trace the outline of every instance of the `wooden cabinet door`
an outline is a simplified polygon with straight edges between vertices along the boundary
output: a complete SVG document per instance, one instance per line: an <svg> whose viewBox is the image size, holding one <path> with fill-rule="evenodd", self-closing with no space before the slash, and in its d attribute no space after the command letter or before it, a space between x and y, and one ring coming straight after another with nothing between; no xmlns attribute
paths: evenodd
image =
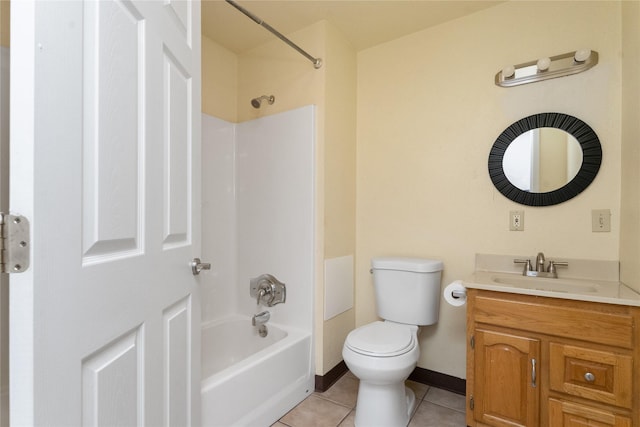
<svg viewBox="0 0 640 427"><path fill-rule="evenodd" d="M474 420L490 426L503 427L527 426L531 427L538 426L539 419L539 380L540 340L512 334L480 329L476 329L475 340Z"/></svg>
<svg viewBox="0 0 640 427"><path fill-rule="evenodd" d="M590 407L565 401L549 399L549 425L553 427L632 427L631 419L627 417L615 414L609 411Z"/></svg>

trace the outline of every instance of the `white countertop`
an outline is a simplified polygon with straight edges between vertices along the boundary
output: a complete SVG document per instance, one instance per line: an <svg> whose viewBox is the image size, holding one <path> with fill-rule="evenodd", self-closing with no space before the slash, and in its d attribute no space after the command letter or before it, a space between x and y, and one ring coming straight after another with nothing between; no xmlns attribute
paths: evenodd
<svg viewBox="0 0 640 427"><path fill-rule="evenodd" d="M602 274L603 271L616 271L613 267L606 269L607 265L616 261L596 261L600 264L598 269L600 273L591 274L590 278L578 277L564 277L561 270L558 278L545 278L524 276L521 272L507 271L496 264L494 272L486 262L488 258L491 261L498 256L477 254L476 265L477 270L473 275L462 281L466 288L548 297L632 306L640 306L640 294L617 280L617 274ZM571 260L570 266L577 266L583 262L588 262L592 268L595 261ZM512 262L512 257L503 256ZM508 265L508 261L501 264Z"/></svg>
<svg viewBox="0 0 640 427"><path fill-rule="evenodd" d="M484 271L479 271L463 281L463 285L467 288L471 288L494 291L566 299L587 301L612 304L635 306L640 306L640 294L639 294L620 282L595 281L580 279L558 279L526 277L521 274Z"/></svg>

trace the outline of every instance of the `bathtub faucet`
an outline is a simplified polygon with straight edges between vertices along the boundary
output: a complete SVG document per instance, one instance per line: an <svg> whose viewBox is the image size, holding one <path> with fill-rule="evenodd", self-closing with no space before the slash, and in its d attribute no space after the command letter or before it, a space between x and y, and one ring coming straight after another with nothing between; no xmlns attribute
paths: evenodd
<svg viewBox="0 0 640 427"><path fill-rule="evenodd" d="M252 317L252 326L263 325L270 320L270 312L266 310L256 314Z"/></svg>

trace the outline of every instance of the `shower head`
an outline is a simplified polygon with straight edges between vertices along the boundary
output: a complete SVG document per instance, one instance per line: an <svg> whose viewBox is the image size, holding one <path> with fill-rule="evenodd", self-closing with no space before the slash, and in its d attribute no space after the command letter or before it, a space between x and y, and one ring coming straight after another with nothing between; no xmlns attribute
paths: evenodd
<svg viewBox="0 0 640 427"><path fill-rule="evenodd" d="M252 99L251 101L251 105L256 109L260 108L262 100L267 100L269 105L271 105L275 102L275 98L273 95L269 96L264 95L257 98Z"/></svg>

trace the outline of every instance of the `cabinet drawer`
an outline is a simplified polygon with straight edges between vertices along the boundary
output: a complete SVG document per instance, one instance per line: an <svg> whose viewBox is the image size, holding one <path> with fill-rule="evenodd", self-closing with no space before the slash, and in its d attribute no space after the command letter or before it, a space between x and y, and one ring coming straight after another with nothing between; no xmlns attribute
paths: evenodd
<svg viewBox="0 0 640 427"><path fill-rule="evenodd" d="M474 302L473 315L476 322L491 324L533 332L630 349L635 349L634 334L634 318L630 311L627 307L579 301L569 301L540 297L533 297L525 295L511 295L505 296L498 293L483 292L475 297Z"/></svg>
<svg viewBox="0 0 640 427"><path fill-rule="evenodd" d="M602 426L621 427L631 427L632 423L630 418L615 414L609 411L593 408L571 402L567 402L554 399L549 399L549 425L556 427Z"/></svg>
<svg viewBox="0 0 640 427"><path fill-rule="evenodd" d="M606 351L602 351L551 342L549 347L550 351L550 386L552 390L608 404L631 409L632 405L632 356Z"/></svg>

